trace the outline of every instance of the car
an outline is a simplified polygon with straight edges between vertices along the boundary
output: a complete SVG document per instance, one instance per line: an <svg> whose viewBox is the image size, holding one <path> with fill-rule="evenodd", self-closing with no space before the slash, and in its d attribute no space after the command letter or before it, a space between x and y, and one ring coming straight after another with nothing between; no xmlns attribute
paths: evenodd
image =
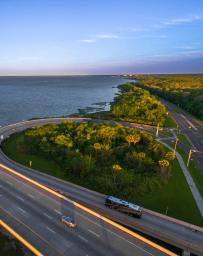
<svg viewBox="0 0 203 256"><path fill-rule="evenodd" d="M68 216L62 216L61 218L61 222L72 228L75 228L76 227L76 223L75 223L74 219Z"/></svg>

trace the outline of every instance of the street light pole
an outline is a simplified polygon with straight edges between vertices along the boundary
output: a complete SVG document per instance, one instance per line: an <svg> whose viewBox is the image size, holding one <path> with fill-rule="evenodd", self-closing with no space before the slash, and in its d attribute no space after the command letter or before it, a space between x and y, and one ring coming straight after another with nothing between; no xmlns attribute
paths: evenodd
<svg viewBox="0 0 203 256"><path fill-rule="evenodd" d="M156 134L156 139L158 137L159 131L159 122L157 125Z"/></svg>
<svg viewBox="0 0 203 256"><path fill-rule="evenodd" d="M187 166L188 168L189 164L193 150L191 149L190 149L187 162Z"/></svg>
<svg viewBox="0 0 203 256"><path fill-rule="evenodd" d="M166 208L165 215L167 215L168 211L168 205Z"/></svg>
<svg viewBox="0 0 203 256"><path fill-rule="evenodd" d="M176 150L178 141L179 141L178 137L176 137L176 139L174 147L174 156L176 154Z"/></svg>

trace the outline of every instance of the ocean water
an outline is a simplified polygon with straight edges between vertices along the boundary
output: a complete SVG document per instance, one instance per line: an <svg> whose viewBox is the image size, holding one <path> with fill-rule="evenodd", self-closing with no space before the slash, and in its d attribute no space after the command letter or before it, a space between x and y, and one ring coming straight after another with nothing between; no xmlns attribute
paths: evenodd
<svg viewBox="0 0 203 256"><path fill-rule="evenodd" d="M52 117L66 115L78 112L79 109L85 109L91 112L94 108L103 109L108 109L108 102L112 101L117 91L118 91L116 87L120 84L125 83L127 79L117 76L58 76L48 77L43 76L39 77L0 77L0 125L4 125L32 118L45 117Z"/></svg>

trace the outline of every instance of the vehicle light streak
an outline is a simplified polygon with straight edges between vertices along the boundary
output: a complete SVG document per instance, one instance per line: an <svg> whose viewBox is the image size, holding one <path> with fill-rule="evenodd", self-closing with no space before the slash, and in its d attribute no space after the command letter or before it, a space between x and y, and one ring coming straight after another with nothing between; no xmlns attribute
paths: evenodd
<svg viewBox="0 0 203 256"><path fill-rule="evenodd" d="M5 221L0 220L0 226L1 226L15 238L19 241L33 253L34 255L39 256L43 256L43 254L34 247L21 236L8 225L4 222Z"/></svg>
<svg viewBox="0 0 203 256"><path fill-rule="evenodd" d="M0 167L9 172L19 177L24 180L25 180L38 187L50 193L55 196L60 198L68 202L73 204L75 207L79 208L84 211L96 217L126 233L143 242L158 250L159 250L170 256L176 256L178 255L161 246L151 241L132 231L113 221L88 208L76 202L45 186L36 181L35 181L16 171L2 164L0 164Z"/></svg>

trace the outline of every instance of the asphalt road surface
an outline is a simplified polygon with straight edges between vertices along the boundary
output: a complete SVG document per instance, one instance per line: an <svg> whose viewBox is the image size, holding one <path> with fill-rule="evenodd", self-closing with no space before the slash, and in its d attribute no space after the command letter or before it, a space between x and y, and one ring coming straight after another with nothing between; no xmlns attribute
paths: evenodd
<svg viewBox="0 0 203 256"><path fill-rule="evenodd" d="M5 170L1 169L0 174L0 218L12 227L41 252L45 255L90 255L113 255L117 256L122 255L166 255L158 250L131 236L96 218L91 215L84 212L63 200L57 198L44 191L30 185L19 178L7 173ZM77 227L72 229L61 222L61 215L70 216L76 221Z"/></svg>
<svg viewBox="0 0 203 256"><path fill-rule="evenodd" d="M175 112L174 109L173 104L170 103L162 99L161 100L168 108L172 116L175 120L179 127L181 133L183 133L191 144L191 149L195 150L192 155L192 159L193 159L193 157L198 164L199 168L203 173L203 125L190 115L186 112L184 110L178 109L178 112Z"/></svg>

